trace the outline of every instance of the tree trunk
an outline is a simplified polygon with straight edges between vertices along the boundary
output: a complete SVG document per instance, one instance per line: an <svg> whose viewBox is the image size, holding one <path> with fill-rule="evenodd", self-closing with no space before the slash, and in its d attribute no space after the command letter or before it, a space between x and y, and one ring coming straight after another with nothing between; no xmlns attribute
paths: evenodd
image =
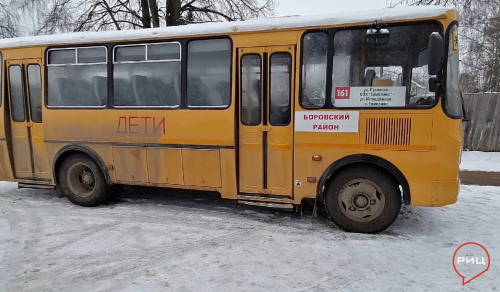
<svg viewBox="0 0 500 292"><path fill-rule="evenodd" d="M181 16L181 0L167 0L167 26L173 26L177 25Z"/></svg>
<svg viewBox="0 0 500 292"><path fill-rule="evenodd" d="M159 27L159 11L158 7L157 2L156 0L149 0L149 5L151 12L152 23L153 27Z"/></svg>
<svg viewBox="0 0 500 292"><path fill-rule="evenodd" d="M143 28L151 28L151 13L150 15L148 0L140 0L141 2L142 18Z"/></svg>

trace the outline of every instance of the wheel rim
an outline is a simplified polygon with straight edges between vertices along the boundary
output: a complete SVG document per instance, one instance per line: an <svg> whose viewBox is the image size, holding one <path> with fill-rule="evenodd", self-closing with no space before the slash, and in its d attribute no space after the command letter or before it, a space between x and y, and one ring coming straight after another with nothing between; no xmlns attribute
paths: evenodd
<svg viewBox="0 0 500 292"><path fill-rule="evenodd" d="M378 217L382 212L385 206L385 196L381 188L373 181L366 179L354 179L344 184L340 191L338 198L338 206L344 215L350 219L359 222L368 222Z"/></svg>
<svg viewBox="0 0 500 292"><path fill-rule="evenodd" d="M68 185L71 191L76 195L80 197L86 197L92 194L95 188L95 175L91 168L86 164L82 162L78 162L70 166L68 170L67 177Z"/></svg>

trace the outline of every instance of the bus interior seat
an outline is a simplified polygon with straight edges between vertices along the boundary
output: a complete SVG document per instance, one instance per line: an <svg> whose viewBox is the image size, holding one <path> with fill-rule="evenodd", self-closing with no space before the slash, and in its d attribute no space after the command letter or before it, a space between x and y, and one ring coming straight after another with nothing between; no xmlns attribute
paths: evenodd
<svg viewBox="0 0 500 292"><path fill-rule="evenodd" d="M148 91L149 85L149 81L148 77L141 75L134 75L131 77L131 81L132 89L136 105L140 106L149 104L150 95Z"/></svg>
<svg viewBox="0 0 500 292"><path fill-rule="evenodd" d="M376 74L375 70L371 69L367 70L366 69L365 78L365 82L364 86L372 86L373 81L376 75Z"/></svg>
<svg viewBox="0 0 500 292"><path fill-rule="evenodd" d="M176 74L174 78L171 81L171 85L174 90L176 97L175 95L176 100L176 104L178 104L180 103L181 89L181 76L180 74Z"/></svg>
<svg viewBox="0 0 500 292"><path fill-rule="evenodd" d="M57 78L56 81L58 84L60 95L60 99L59 106L80 106L95 105L92 103L86 105L87 96L92 93L88 85L85 81L76 79L64 78Z"/></svg>
<svg viewBox="0 0 500 292"><path fill-rule="evenodd" d="M222 105L229 105L230 103L230 94L227 90L228 87L229 89L230 83L226 81L219 81L217 84L217 90L219 93L221 97L222 103Z"/></svg>
<svg viewBox="0 0 500 292"><path fill-rule="evenodd" d="M114 101L115 105L122 106L124 106L135 105L135 101L133 92L132 92L130 83L128 79L124 78L114 78Z"/></svg>
<svg viewBox="0 0 500 292"><path fill-rule="evenodd" d="M394 86L394 82L390 79L374 79L372 83L372 86L377 87L390 87Z"/></svg>
<svg viewBox="0 0 500 292"><path fill-rule="evenodd" d="M166 84L161 78L155 77L149 77L149 89L155 98L154 103L155 106L163 106L167 105L168 106L175 105L175 96L173 96L173 88L171 88L171 84Z"/></svg>
<svg viewBox="0 0 500 292"><path fill-rule="evenodd" d="M102 76L94 76L92 79L92 86L94 95L99 105L104 105L106 104L107 96L107 78Z"/></svg>

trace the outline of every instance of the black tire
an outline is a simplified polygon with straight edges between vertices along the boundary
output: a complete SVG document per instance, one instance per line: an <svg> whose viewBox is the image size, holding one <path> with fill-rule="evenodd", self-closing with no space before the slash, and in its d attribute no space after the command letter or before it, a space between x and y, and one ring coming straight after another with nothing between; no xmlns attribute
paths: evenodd
<svg viewBox="0 0 500 292"><path fill-rule="evenodd" d="M112 186L108 184L100 168L94 160L83 154L77 154L69 157L63 161L60 171L59 178L61 192L74 204L86 207L93 207L105 202L111 197L113 193ZM87 178L85 184L83 181L84 176ZM82 176L78 175L80 172L84 172Z"/></svg>
<svg viewBox="0 0 500 292"><path fill-rule="evenodd" d="M329 216L336 225L348 232L367 233L375 233L383 231L387 228L396 220L401 208L401 197L398 184L385 170L373 167L362 167L356 166L344 170L337 174L328 184L324 198L324 206Z"/></svg>

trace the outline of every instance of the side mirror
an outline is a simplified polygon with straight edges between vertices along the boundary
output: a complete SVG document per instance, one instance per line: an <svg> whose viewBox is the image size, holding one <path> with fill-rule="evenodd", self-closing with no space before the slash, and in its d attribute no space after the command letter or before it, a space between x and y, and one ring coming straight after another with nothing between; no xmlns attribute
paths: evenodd
<svg viewBox="0 0 500 292"><path fill-rule="evenodd" d="M437 77L432 77L430 78L429 79L429 92L433 92L434 93L438 91L439 89L439 82Z"/></svg>
<svg viewBox="0 0 500 292"><path fill-rule="evenodd" d="M430 35L429 40L428 48L429 52L428 70L429 75L438 75L441 70L441 65L442 59L444 55L444 41L442 36L439 33L435 32Z"/></svg>

